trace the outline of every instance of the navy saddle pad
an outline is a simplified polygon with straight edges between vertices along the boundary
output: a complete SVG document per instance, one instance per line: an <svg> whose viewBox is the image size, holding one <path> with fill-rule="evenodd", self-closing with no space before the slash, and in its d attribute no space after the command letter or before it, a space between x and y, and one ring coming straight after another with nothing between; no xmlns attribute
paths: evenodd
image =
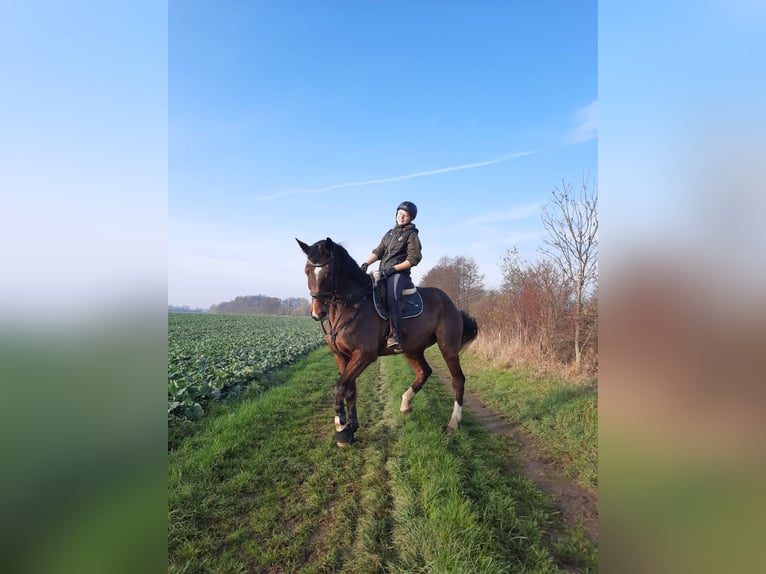
<svg viewBox="0 0 766 574"><path fill-rule="evenodd" d="M422 314L423 310L423 301L419 291L415 288L412 288L403 290L403 300L400 302L402 310L402 318L407 319L416 317ZM376 310L379 316L384 320L388 320L388 311L385 304L381 303L378 296L378 291L376 290L373 298Z"/></svg>

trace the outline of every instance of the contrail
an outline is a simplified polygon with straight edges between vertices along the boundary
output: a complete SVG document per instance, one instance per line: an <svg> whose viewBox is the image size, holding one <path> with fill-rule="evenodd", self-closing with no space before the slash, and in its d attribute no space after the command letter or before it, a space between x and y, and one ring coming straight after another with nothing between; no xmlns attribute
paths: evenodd
<svg viewBox="0 0 766 574"><path fill-rule="evenodd" d="M524 156L531 155L537 153L536 151L525 151L508 154L501 157L490 160L419 172L392 177L351 182L337 184L317 189L288 190L258 197L257 200L269 200L299 194L314 194L323 193L343 188L352 187L381 184L394 182L462 170L471 169L501 163Z"/></svg>

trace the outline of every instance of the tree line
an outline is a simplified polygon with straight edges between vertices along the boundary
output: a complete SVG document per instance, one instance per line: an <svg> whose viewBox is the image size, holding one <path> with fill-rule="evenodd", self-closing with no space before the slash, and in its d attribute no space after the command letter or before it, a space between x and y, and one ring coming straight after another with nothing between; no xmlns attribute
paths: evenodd
<svg viewBox="0 0 766 574"><path fill-rule="evenodd" d="M238 296L234 300L212 305L207 312L215 314L242 314L296 316L308 316L310 305L308 299L294 297L286 299L281 299L260 294L258 295Z"/></svg>

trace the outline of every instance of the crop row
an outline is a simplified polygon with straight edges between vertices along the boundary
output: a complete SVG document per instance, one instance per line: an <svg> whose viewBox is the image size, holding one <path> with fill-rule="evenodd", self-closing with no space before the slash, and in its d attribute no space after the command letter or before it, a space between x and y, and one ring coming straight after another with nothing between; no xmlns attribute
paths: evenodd
<svg viewBox="0 0 766 574"><path fill-rule="evenodd" d="M168 313L168 415L182 416L195 420L203 414L202 404L209 400L219 400L238 395L244 388L275 369L294 361L323 342L322 330L310 318L265 316Z"/></svg>

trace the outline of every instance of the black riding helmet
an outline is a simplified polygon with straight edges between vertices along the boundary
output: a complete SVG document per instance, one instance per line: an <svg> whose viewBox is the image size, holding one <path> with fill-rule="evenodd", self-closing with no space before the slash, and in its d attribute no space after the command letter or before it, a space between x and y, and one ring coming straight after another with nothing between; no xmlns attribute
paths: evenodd
<svg viewBox="0 0 766 574"><path fill-rule="evenodd" d="M396 212L400 209L406 211L410 215L412 220L416 219L417 212L417 208L415 204L409 201L404 201L398 205Z"/></svg>

